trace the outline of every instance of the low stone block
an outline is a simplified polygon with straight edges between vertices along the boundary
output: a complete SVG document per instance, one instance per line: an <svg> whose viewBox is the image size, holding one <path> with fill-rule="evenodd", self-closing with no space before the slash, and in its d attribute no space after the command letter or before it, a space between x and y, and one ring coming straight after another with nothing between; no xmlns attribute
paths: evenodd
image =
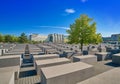
<svg viewBox="0 0 120 84"><path fill-rule="evenodd" d="M12 66L14 67L10 67L0 68L0 84L15 84L15 80L19 78L19 66Z"/></svg>
<svg viewBox="0 0 120 84"><path fill-rule="evenodd" d="M83 56L74 56L72 59L73 62L79 62L77 61L88 63L89 64L98 62L97 61L97 57L94 55L87 55Z"/></svg>
<svg viewBox="0 0 120 84"><path fill-rule="evenodd" d="M48 59L59 58L59 55L57 54L46 54L44 55L34 55L34 59L37 60L41 60Z"/></svg>
<svg viewBox="0 0 120 84"><path fill-rule="evenodd" d="M116 68L114 69L113 69L98 75L93 77L81 82L77 83L78 84L120 84L120 68Z"/></svg>
<svg viewBox="0 0 120 84"><path fill-rule="evenodd" d="M58 65L69 63L71 62L69 59L65 58L54 58L56 59L52 59L42 60L37 60L36 62L36 66L37 74L42 74L40 73L41 69L41 68L46 67Z"/></svg>
<svg viewBox="0 0 120 84"><path fill-rule="evenodd" d="M105 60L110 59L110 53L108 52L102 52L94 54L97 56L97 61L101 61Z"/></svg>
<svg viewBox="0 0 120 84"><path fill-rule="evenodd" d="M0 68L14 66L16 66L20 64L20 55L7 55L9 56L4 56L0 57Z"/></svg>
<svg viewBox="0 0 120 84"><path fill-rule="evenodd" d="M41 74L42 72L41 77L41 84L76 84L76 83L84 80L91 77L91 75L92 77L94 73L94 69L93 66L85 63L79 62L75 62L77 63L72 63L66 64L55 66L43 68L41 68Z"/></svg>

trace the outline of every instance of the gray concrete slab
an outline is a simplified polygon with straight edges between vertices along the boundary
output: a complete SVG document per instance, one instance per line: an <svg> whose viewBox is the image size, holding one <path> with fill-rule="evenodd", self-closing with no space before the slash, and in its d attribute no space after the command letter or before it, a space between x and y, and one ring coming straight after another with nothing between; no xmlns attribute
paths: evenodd
<svg viewBox="0 0 120 84"><path fill-rule="evenodd" d="M41 68L46 67L54 66L57 65L66 64L71 62L69 59L65 58L54 58L54 59L40 60L36 60L36 66L37 74L41 74L40 71L41 73Z"/></svg>
<svg viewBox="0 0 120 84"><path fill-rule="evenodd" d="M19 74L19 66L14 66L10 67L0 68L0 84L14 84L14 82L17 78L18 80Z"/></svg>
<svg viewBox="0 0 120 84"><path fill-rule="evenodd" d="M6 72L0 73L0 84L14 84L14 72L9 71L11 72Z"/></svg>
<svg viewBox="0 0 120 84"><path fill-rule="evenodd" d="M94 54L97 56L97 60L100 61L101 61L105 60L110 59L110 53L108 52L101 52Z"/></svg>
<svg viewBox="0 0 120 84"><path fill-rule="evenodd" d="M97 57L94 55L85 55L83 56L75 56L72 58L72 62L80 62L78 61L88 63L89 64L98 62L97 61Z"/></svg>
<svg viewBox="0 0 120 84"><path fill-rule="evenodd" d="M9 55L11 56L4 56L0 57L0 68L4 67L15 66L20 65L20 55L13 55L15 56Z"/></svg>
<svg viewBox="0 0 120 84"><path fill-rule="evenodd" d="M120 68L116 68L114 69L113 69L98 75L88 79L79 83L76 84L120 84Z"/></svg>
<svg viewBox="0 0 120 84"><path fill-rule="evenodd" d="M47 59L59 58L59 55L57 54L46 54L44 55L34 55L34 59L36 60L40 60Z"/></svg>
<svg viewBox="0 0 120 84"><path fill-rule="evenodd" d="M50 67L42 68L41 67L42 72L41 79L41 84L76 84L76 83L91 77L91 75L92 77L94 73L94 69L93 66L85 63L79 62L75 62L77 63L72 63L60 65Z"/></svg>
<svg viewBox="0 0 120 84"><path fill-rule="evenodd" d="M120 53L118 54L114 54L112 57L112 62L116 64L120 65Z"/></svg>

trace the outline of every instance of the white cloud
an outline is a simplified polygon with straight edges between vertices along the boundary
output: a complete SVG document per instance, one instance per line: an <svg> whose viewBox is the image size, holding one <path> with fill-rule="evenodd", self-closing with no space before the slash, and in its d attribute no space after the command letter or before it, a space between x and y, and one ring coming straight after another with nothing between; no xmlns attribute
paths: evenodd
<svg viewBox="0 0 120 84"><path fill-rule="evenodd" d="M61 29L65 29L65 30L69 29L69 27L65 27L57 26L38 26L36 27L45 28L52 28Z"/></svg>
<svg viewBox="0 0 120 84"><path fill-rule="evenodd" d="M75 13L75 10L73 9L65 9L65 12L69 14L71 14Z"/></svg>
<svg viewBox="0 0 120 84"><path fill-rule="evenodd" d="M81 0L81 2L85 3L87 0Z"/></svg>

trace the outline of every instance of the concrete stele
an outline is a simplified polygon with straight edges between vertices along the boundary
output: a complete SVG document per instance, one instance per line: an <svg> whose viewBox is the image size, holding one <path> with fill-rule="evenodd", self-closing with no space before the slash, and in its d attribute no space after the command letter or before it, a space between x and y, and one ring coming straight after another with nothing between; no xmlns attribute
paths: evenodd
<svg viewBox="0 0 120 84"><path fill-rule="evenodd" d="M72 59L73 62L78 62L79 61L84 62L89 64L94 63L98 62L97 61L97 57L94 55L85 55L83 56L74 56Z"/></svg>
<svg viewBox="0 0 120 84"><path fill-rule="evenodd" d="M42 72L41 77L41 84L76 84L76 83L84 80L92 76L93 76L94 72L94 70L93 66L82 62L75 62L77 63L72 63L66 64L55 66L43 68L41 68Z"/></svg>
<svg viewBox="0 0 120 84"><path fill-rule="evenodd" d="M36 66L37 74L40 74L41 68L46 67L58 65L69 63L71 62L69 59L65 58L55 58L53 59L40 60L36 60Z"/></svg>
<svg viewBox="0 0 120 84"><path fill-rule="evenodd" d="M98 75L88 79L79 83L76 84L120 84L120 68L116 68L114 69L113 69Z"/></svg>
<svg viewBox="0 0 120 84"><path fill-rule="evenodd" d="M46 54L44 55L34 55L34 59L36 60L40 60L47 59L59 58L59 55L57 54Z"/></svg>
<svg viewBox="0 0 120 84"><path fill-rule="evenodd" d="M120 53L118 54L114 54L112 57L112 62L116 64L120 65Z"/></svg>

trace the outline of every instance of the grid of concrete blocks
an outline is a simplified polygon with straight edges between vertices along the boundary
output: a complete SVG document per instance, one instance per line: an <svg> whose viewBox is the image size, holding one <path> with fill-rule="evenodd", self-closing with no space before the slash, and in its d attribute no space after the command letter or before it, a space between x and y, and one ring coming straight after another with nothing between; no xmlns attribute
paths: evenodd
<svg viewBox="0 0 120 84"><path fill-rule="evenodd" d="M78 45L60 44L40 44L36 46L34 45L29 45L30 47L30 52L32 52L34 59L34 65L37 72L37 75L40 76L41 84L96 84L95 79L102 79L102 77L109 81L114 82L108 84L112 84L115 82L116 79L117 83L114 84L118 84L118 80L119 76L120 75L117 76L117 72L119 74L119 71L120 69L118 68L111 70L99 75L95 76L94 75L94 67L92 64L99 62L97 61L102 61L112 59L112 63L119 65L120 65L120 54L116 54L119 53L119 49L114 48L116 49L114 50L112 49L107 51L107 46L105 51L105 46L99 46L92 46L84 47L85 50L88 51L88 55L84 55L80 50ZM0 64L4 64L5 65L0 65L0 73L3 75L0 75L0 84L13 84L15 83L14 80L19 78L20 63L20 59L21 55L20 53L24 53L25 44L16 44L12 45L8 46L10 47L4 48L2 46L1 50L2 50L0 55L2 55L0 58ZM102 82L97 83L98 84L104 84L108 81L103 81L99 80ZM53 53L49 53L48 51L52 50L53 48ZM116 74L116 77L114 74L113 76L109 73ZM61 52L63 56L63 57L60 56ZM81 53L83 54L81 54L77 55L75 54ZM3 79L7 76L6 80ZM110 78L114 78L114 80L110 80L112 79ZM103 49L104 52L102 52L102 47ZM2 51L5 49L5 52ZM68 56L64 56L64 54L66 55ZM45 55L40 55L43 54ZM88 82L90 81L91 83Z"/></svg>

